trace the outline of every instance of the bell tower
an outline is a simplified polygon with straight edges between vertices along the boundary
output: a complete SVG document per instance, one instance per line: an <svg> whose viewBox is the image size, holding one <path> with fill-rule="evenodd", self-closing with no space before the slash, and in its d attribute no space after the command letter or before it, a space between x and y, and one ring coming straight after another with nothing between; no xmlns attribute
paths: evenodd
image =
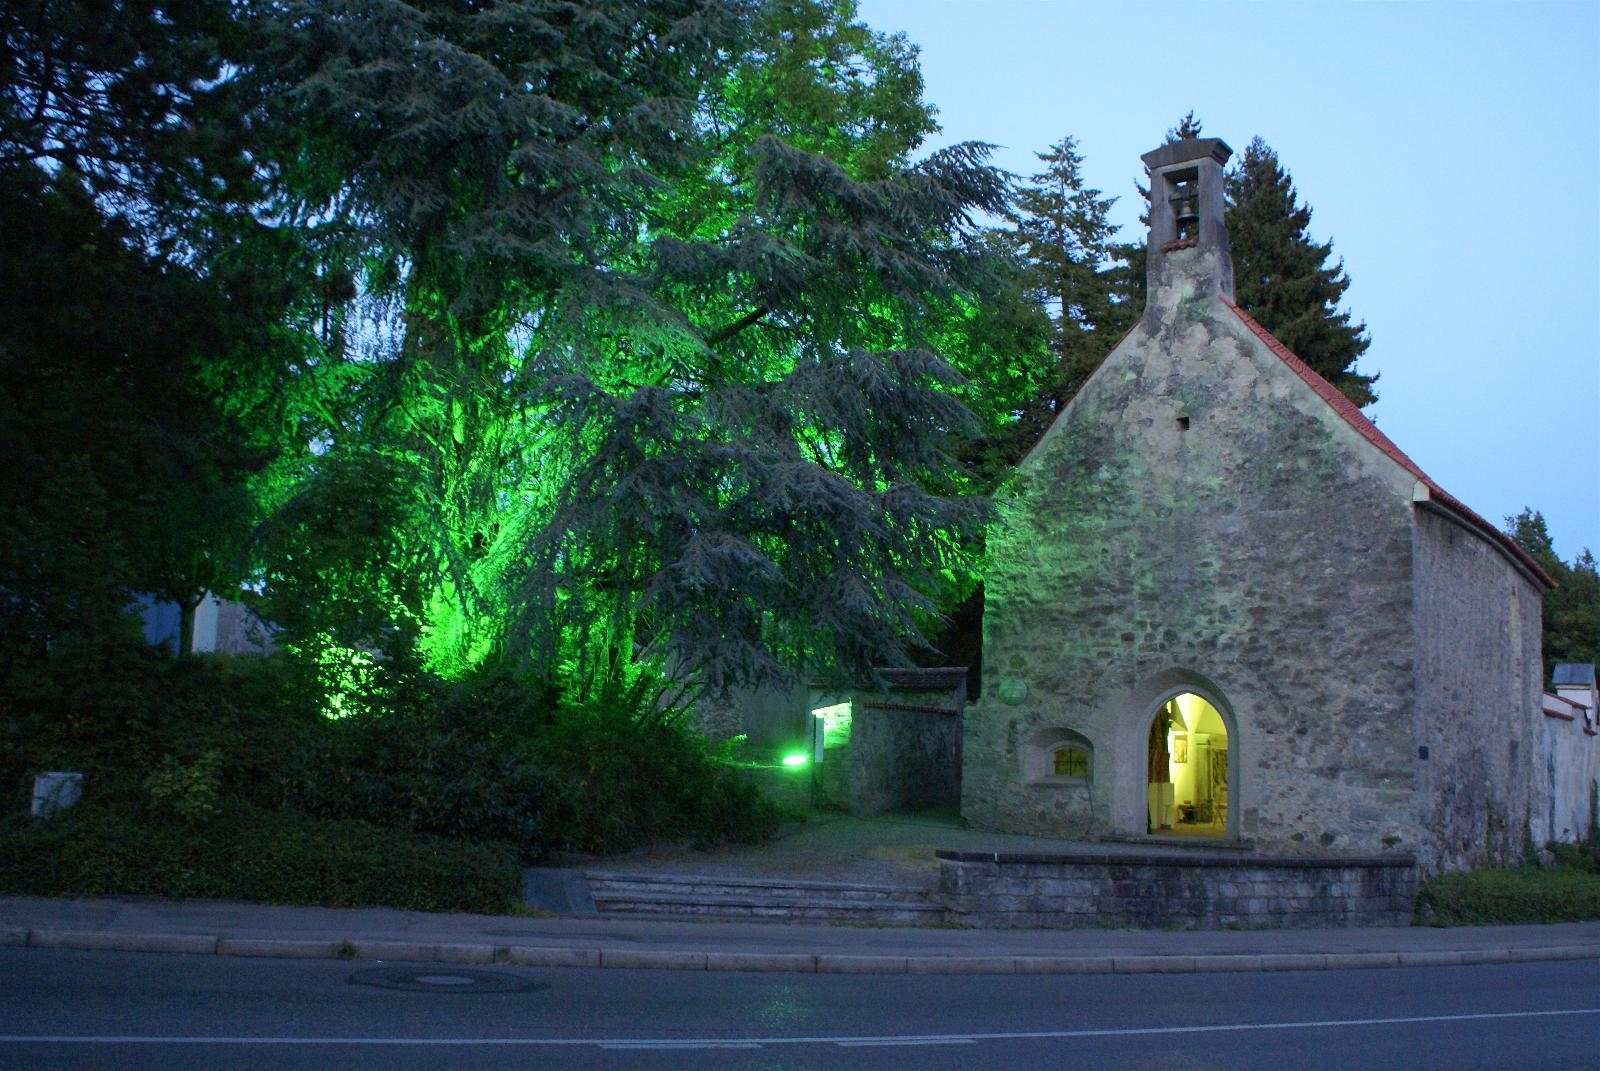
<svg viewBox="0 0 1600 1071"><path fill-rule="evenodd" d="M1152 294L1171 282L1175 272L1201 284L1200 289L1232 298L1234 293L1233 273L1225 224L1224 166L1232 154L1229 145L1217 138L1188 138L1166 144L1140 157L1149 173L1150 191L1147 281Z"/></svg>

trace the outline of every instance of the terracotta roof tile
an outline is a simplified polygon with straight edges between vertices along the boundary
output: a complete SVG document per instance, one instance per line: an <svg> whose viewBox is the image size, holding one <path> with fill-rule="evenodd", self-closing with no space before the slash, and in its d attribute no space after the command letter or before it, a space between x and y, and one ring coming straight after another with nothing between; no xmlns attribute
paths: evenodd
<svg viewBox="0 0 1600 1071"><path fill-rule="evenodd" d="M1536 561L1518 543L1437 484L1348 398L1291 351L1233 301L1224 296L1222 300L1238 316L1242 323L1343 418L1357 432L1411 474L1428 489L1431 498L1480 531L1547 586L1554 587L1554 581Z"/></svg>

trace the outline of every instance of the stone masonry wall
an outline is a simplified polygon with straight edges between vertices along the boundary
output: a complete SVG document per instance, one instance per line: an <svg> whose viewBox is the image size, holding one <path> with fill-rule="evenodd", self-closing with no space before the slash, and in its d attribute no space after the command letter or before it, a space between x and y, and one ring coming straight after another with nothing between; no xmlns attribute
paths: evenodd
<svg viewBox="0 0 1600 1071"><path fill-rule="evenodd" d="M720 740L743 734L749 747L756 750L774 751L803 744L809 734L808 689L801 685L782 687L768 686L738 688L726 697L707 696L699 700L696 708L700 729L710 738Z"/></svg>
<svg viewBox="0 0 1600 1071"><path fill-rule="evenodd" d="M1413 807L1412 478L1358 435L1247 329L1205 282L1202 249L1171 253L1172 271L1152 291L1145 319L1115 350L998 495L998 517L989 534L984 627L985 692L966 717L963 814L977 826L1001 830L1075 836L1144 835L1145 738L1157 704L1175 691L1196 690L1219 707L1230 730L1230 833L1267 849L1375 853L1411 849L1420 837ZM1084 787L1025 783L1019 749L1042 728L1074 729L1093 743L1093 775Z"/></svg>
<svg viewBox="0 0 1600 1071"><path fill-rule="evenodd" d="M1112 856L1093 854L1041 856L949 852L940 854L940 897L954 923L981 926L1048 927L1142 926L1198 929L1226 927L1273 928L1409 925L1417 887L1413 861L1401 858L1276 859L1208 857Z"/></svg>
<svg viewBox="0 0 1600 1071"><path fill-rule="evenodd" d="M961 753L961 723L957 714L934 712L931 705L948 697L895 695L891 700L863 693L855 696L850 753L850 811L864 815L942 807L954 807L960 802ZM897 707L915 706L920 697L931 709L902 709Z"/></svg>
<svg viewBox="0 0 1600 1071"><path fill-rule="evenodd" d="M1536 749L1532 773L1533 804L1530 815L1530 833L1536 845L1555 843L1582 843L1590 838L1595 827L1594 812L1600 805L1600 785L1597 781L1597 739L1587 733L1583 719L1575 714L1571 721L1543 713L1535 744Z"/></svg>
<svg viewBox="0 0 1600 1071"><path fill-rule="evenodd" d="M1528 841L1530 815L1548 811L1548 785L1532 776L1545 760L1537 754L1542 738L1541 594L1481 536L1430 510L1419 510L1415 531L1417 807L1427 834L1417 850L1425 872L1518 862Z"/></svg>

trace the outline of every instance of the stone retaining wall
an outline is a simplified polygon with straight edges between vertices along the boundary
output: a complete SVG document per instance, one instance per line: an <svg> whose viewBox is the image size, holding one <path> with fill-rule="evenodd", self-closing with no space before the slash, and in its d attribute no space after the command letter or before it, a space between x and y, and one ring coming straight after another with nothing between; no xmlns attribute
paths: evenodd
<svg viewBox="0 0 1600 1071"><path fill-rule="evenodd" d="M1307 858L1190 854L1079 852L1044 855L939 851L940 895L954 923L975 926L1045 927L1286 928L1409 925L1418 882L1414 858L1401 856Z"/></svg>

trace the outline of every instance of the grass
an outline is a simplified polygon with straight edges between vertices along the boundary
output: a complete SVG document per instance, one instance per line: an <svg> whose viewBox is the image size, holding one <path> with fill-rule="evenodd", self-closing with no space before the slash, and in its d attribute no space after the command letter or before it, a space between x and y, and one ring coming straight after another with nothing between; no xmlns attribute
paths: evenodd
<svg viewBox="0 0 1600 1071"><path fill-rule="evenodd" d="M1424 881L1417 898L1416 920L1419 924L1439 926L1544 923L1600 920L1600 855L1574 849L1559 854L1557 865L1523 867L1438 875Z"/></svg>

